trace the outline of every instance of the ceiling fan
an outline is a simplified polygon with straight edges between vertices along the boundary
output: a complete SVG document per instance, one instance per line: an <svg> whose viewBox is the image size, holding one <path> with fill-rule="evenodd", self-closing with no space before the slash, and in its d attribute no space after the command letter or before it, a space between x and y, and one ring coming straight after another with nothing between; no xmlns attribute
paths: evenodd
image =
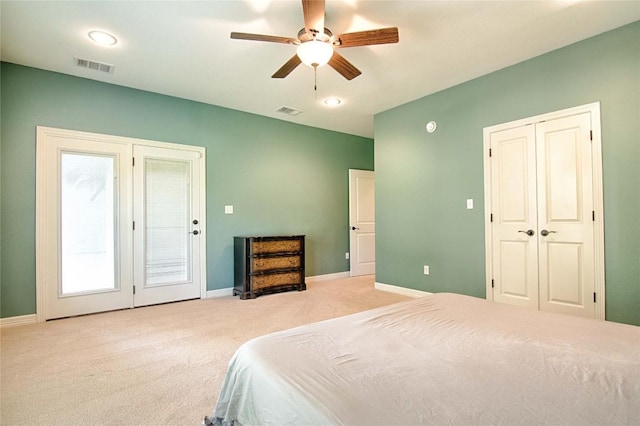
<svg viewBox="0 0 640 426"><path fill-rule="evenodd" d="M345 78L350 81L362 73L357 68L334 49L341 48L354 47L380 44L397 43L399 39L397 27L383 28L342 34L336 37L324 26L325 16L325 0L302 0L304 20L304 27L298 33L297 38L235 32L231 32L230 37L236 39L291 44L297 46L297 53L272 75L272 78L283 78L289 75L301 62L314 68L327 64L333 68Z"/></svg>

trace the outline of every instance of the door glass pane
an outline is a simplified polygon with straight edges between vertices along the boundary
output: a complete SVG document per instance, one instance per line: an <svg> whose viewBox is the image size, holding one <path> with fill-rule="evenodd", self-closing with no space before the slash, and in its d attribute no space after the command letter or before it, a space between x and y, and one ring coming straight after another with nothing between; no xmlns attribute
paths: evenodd
<svg viewBox="0 0 640 426"><path fill-rule="evenodd" d="M145 284L149 286L188 281L190 277L190 225L190 166L188 162L146 158L145 164Z"/></svg>
<svg viewBox="0 0 640 426"><path fill-rule="evenodd" d="M60 158L61 180L60 186L61 198L61 295L67 295L76 293L107 290L117 289L115 257L115 193L114 189L115 169L115 158L110 156L102 156L78 153L62 153Z"/></svg>

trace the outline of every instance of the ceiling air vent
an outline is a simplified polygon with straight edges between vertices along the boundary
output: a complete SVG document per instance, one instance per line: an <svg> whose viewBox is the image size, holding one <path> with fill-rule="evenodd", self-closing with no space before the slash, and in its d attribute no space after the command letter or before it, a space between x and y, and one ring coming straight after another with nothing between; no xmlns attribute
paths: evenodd
<svg viewBox="0 0 640 426"><path fill-rule="evenodd" d="M279 108L275 111L278 112L283 113L292 116L296 116L302 113L303 111L288 107L284 106L283 106Z"/></svg>
<svg viewBox="0 0 640 426"><path fill-rule="evenodd" d="M114 65L80 58L74 57L74 62L77 66L103 72L112 74L114 69Z"/></svg>

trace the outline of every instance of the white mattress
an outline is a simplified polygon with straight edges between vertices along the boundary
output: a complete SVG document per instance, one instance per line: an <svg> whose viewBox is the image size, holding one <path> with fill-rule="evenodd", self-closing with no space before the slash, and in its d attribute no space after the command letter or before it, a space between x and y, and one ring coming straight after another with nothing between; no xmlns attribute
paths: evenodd
<svg viewBox="0 0 640 426"><path fill-rule="evenodd" d="M506 424L640 425L640 327L537 312L460 295L441 293L385 307L264 336L247 342L234 354L213 415L205 422L228 425L433 425Z"/></svg>

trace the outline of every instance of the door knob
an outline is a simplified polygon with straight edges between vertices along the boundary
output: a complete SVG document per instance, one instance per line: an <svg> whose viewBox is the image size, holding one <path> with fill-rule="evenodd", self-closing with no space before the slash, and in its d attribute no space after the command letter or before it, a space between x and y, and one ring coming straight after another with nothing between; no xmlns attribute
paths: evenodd
<svg viewBox="0 0 640 426"><path fill-rule="evenodd" d="M552 233L556 233L556 231L549 231L545 229L544 229L539 233L543 236L547 236Z"/></svg>
<svg viewBox="0 0 640 426"><path fill-rule="evenodd" d="M195 230L191 232L193 235L198 235L199 233L199 231L197 230Z"/></svg>
<svg viewBox="0 0 640 426"><path fill-rule="evenodd" d="M517 232L528 234L526 235L531 236L532 236L536 233L531 229L530 229L526 231L521 230Z"/></svg>
<svg viewBox="0 0 640 426"><path fill-rule="evenodd" d="M353 227L352 225L351 230L358 230L361 228L358 228L354 226Z"/></svg>
<svg viewBox="0 0 640 426"><path fill-rule="evenodd" d="M197 219L195 219L191 222L195 225L197 225L199 223Z"/></svg>

